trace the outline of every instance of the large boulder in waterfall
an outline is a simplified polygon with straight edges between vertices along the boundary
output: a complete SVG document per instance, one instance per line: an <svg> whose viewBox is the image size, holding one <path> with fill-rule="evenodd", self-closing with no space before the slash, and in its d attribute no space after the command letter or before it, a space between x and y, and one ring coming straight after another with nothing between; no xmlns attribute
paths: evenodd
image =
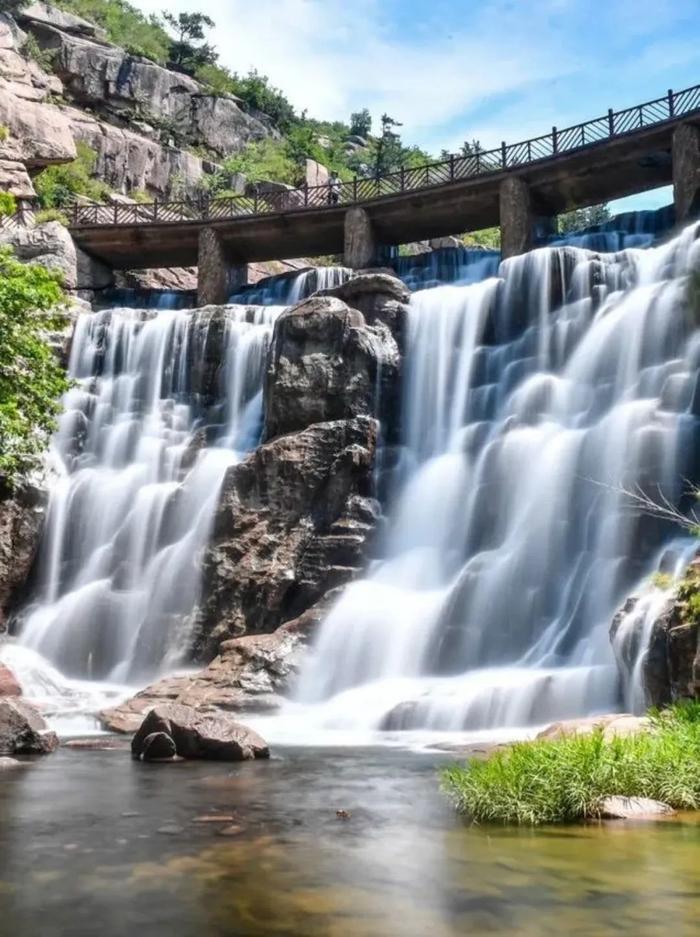
<svg viewBox="0 0 700 937"><path fill-rule="evenodd" d="M319 291L319 296L336 297L362 313L366 321L372 326L382 322L390 329L401 350L404 346L405 326L410 292L404 283L394 275L380 270L360 271L342 284Z"/></svg>
<svg viewBox="0 0 700 937"><path fill-rule="evenodd" d="M376 420L363 417L317 424L301 432L281 436L259 447L225 476L203 563L202 597L194 629L195 652L203 659L211 659L225 639L252 633L271 632L316 604L331 590L350 582L364 567L372 547L374 531L380 517L379 505L372 497L372 472L377 430Z"/></svg>
<svg viewBox="0 0 700 937"><path fill-rule="evenodd" d="M67 228L57 220L25 227L21 226L10 226L0 231L0 244L6 244L12 247L18 259L24 262L34 262L61 273L66 287L72 289L78 285L77 272L77 254L75 245Z"/></svg>
<svg viewBox="0 0 700 937"><path fill-rule="evenodd" d="M153 748L156 736L166 736L173 740L176 754L182 758L239 761L269 757L269 749L266 742L255 732L235 721L232 717L221 714L213 715L203 714L194 708L178 704L171 704L156 707L147 714L132 741L132 756L139 760ZM159 739L158 750L170 750L164 739Z"/></svg>
<svg viewBox="0 0 700 937"><path fill-rule="evenodd" d="M5 698L0 700L0 755L33 754L45 754L53 752L59 744L56 734L51 730L38 710L24 700Z"/></svg>
<svg viewBox="0 0 700 937"><path fill-rule="evenodd" d="M265 439L304 429L312 424L361 416L376 416L388 423L389 409L395 410L399 357L398 348L389 330L382 324L368 327L362 314L336 298L315 296L284 312L277 320L274 331L265 388Z"/></svg>
<svg viewBox="0 0 700 937"><path fill-rule="evenodd" d="M694 597L700 595L700 557L691 563L683 577L660 605L650 628L643 615L634 616L641 600L639 596L630 596L612 620L610 634L623 682L629 680L638 660L642 657L640 670L642 686L648 706L664 706L679 700L700 698L700 617L697 613ZM621 630L624 624L627 633L623 635Z"/></svg>

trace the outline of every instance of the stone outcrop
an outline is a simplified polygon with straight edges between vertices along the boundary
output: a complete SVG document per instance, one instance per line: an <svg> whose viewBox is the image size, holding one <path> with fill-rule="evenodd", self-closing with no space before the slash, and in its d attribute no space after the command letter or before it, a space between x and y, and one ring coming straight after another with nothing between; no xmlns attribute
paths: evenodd
<svg viewBox="0 0 700 937"><path fill-rule="evenodd" d="M0 755L35 754L49 754L58 747L58 739L55 733L49 729L45 721L37 709L25 701L19 699L1 698L0 703Z"/></svg>
<svg viewBox="0 0 700 937"><path fill-rule="evenodd" d="M700 620L692 597L700 595L700 559L695 559L689 567L685 575L663 605L649 631L629 636L623 648L614 639L623 620L633 613L639 600L637 596L630 597L614 618L610 630L611 639L619 654L622 649L623 657L617 661L623 681L631 671L634 662L624 657L625 650L634 655L645 653L641 668L641 677L648 705L653 706L664 706L679 700L700 698ZM645 651L637 645L645 638L648 643Z"/></svg>
<svg viewBox="0 0 700 937"><path fill-rule="evenodd" d="M39 26L50 26L70 34L103 41L106 40L106 34L103 29L81 17L38 0L18 12L17 18L19 23L30 29L32 25Z"/></svg>
<svg viewBox="0 0 700 937"><path fill-rule="evenodd" d="M195 648L201 658L211 657L223 640L249 633L270 632L315 604L330 590L351 580L365 564L369 538L378 518L378 507L371 497L372 466L376 442L376 421L367 417L314 424L300 432L281 436L259 447L242 462L232 468L225 479L203 566L203 599L198 618Z"/></svg>
<svg viewBox="0 0 700 937"><path fill-rule="evenodd" d="M270 757L268 746L259 735L225 715L203 715L194 708L177 704L170 704L156 707L147 714L132 741L132 756L136 759L151 756L143 760L158 760L169 757L166 753L172 747L167 744L168 738L172 741L176 756L183 758L240 761Z"/></svg>
<svg viewBox="0 0 700 937"><path fill-rule="evenodd" d="M6 629L8 615L21 595L31 570L39 545L46 501L45 492L30 485L12 492L5 492L0 501L0 632Z"/></svg>
<svg viewBox="0 0 700 937"><path fill-rule="evenodd" d="M639 717L628 714L609 714L561 721L550 724L537 735L537 739L557 740L573 736L588 735L601 729L605 742L616 738L624 738L644 732L649 732L653 727L651 720L646 717Z"/></svg>
<svg viewBox="0 0 700 937"><path fill-rule="evenodd" d="M313 297L282 314L276 324L266 382L265 437L269 438L304 428L311 424L361 415L377 415L386 422L395 402L399 359L398 348L389 329L381 323L368 327L362 313L333 297Z"/></svg>
<svg viewBox="0 0 700 937"><path fill-rule="evenodd" d="M34 262L63 273L65 287L72 289L77 287L77 257L75 245L67 229L58 220L37 225L18 225L6 227L0 230L0 243L12 246L18 259L25 262Z"/></svg>
<svg viewBox="0 0 700 937"><path fill-rule="evenodd" d="M282 695L287 693L300 664L306 642L321 620L332 597L332 592L325 600L269 634L248 635L223 642L219 655L200 673L167 677L146 688L118 706L100 713L100 719L105 728L111 731L125 733L135 732L142 722L144 715L156 706L166 703L176 703L196 708L201 713L260 712L277 708Z"/></svg>
<svg viewBox="0 0 700 937"><path fill-rule="evenodd" d="M382 323L388 327L397 343L398 349L403 353L405 342L405 332L407 309L410 297L410 292L404 283L391 273L379 270L361 271L341 285L318 291L320 296L333 296L345 302L354 309L359 310L370 325Z"/></svg>
<svg viewBox="0 0 700 937"><path fill-rule="evenodd" d="M59 108L50 101L51 96L62 94L62 85L59 79L43 72L36 63L20 55L21 36L7 18L0 16L0 124L8 130L8 137L0 143L0 160L17 163L35 171L51 164L69 161L75 158L76 151L68 120ZM26 180L22 179L22 185L26 187ZM15 167L15 176L20 168Z"/></svg>
<svg viewBox="0 0 700 937"><path fill-rule="evenodd" d="M42 48L48 50L54 56L54 70L63 83L66 96L79 106L92 108L111 122L126 123L135 120L152 125L164 141L203 146L214 153L224 156L240 150L246 143L270 136L270 131L261 121L242 110L234 97L215 95L189 76L174 72L113 46L62 31L53 26L33 22L32 31Z"/></svg>

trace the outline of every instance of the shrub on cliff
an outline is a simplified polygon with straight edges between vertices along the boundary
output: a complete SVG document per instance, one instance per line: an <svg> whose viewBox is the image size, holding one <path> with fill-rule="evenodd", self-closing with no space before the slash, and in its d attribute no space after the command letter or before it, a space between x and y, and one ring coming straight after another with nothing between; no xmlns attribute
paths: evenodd
<svg viewBox="0 0 700 937"><path fill-rule="evenodd" d="M686 702L654 716L653 731L605 740L601 731L555 740L546 739L514 744L484 761L471 761L464 766L453 765L442 772L443 787L461 813L478 822L533 824L572 821L599 816L602 799L611 796L652 798L681 809L700 809L700 705Z"/></svg>
<svg viewBox="0 0 700 937"><path fill-rule="evenodd" d="M34 183L42 208L65 208L72 204L77 196L83 195L96 201L103 201L110 191L109 186L93 177L97 156L96 152L86 144L80 141L76 144L77 158L71 162L59 165L50 166L37 175Z"/></svg>
<svg viewBox="0 0 700 937"><path fill-rule="evenodd" d="M36 264L22 264L16 260L10 248L0 247L0 479L11 486L35 467L54 427L60 404L60 398L68 386L66 375L48 341L47 334L63 327L64 319L61 311L64 297L59 274Z"/></svg>

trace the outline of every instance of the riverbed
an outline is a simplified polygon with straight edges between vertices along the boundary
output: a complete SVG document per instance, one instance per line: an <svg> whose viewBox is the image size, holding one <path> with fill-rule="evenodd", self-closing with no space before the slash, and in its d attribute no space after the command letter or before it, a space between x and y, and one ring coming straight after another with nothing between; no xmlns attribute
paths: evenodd
<svg viewBox="0 0 700 937"><path fill-rule="evenodd" d="M700 916L699 864L700 827L692 817L657 823L612 823L541 830L480 828L462 824L439 792L437 771L451 756L386 749L277 749L272 760L238 765L194 762L158 766L132 762L126 749L99 751L61 749L55 755L0 774L0 935L4 937L227 937L244 934L253 937L370 937L392 935L520 934L524 935L695 934Z"/></svg>

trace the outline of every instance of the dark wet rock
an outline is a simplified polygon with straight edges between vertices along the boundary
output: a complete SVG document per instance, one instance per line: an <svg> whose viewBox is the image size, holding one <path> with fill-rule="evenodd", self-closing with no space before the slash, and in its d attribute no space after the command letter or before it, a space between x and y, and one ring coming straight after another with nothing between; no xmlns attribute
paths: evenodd
<svg viewBox="0 0 700 937"><path fill-rule="evenodd" d="M47 754L53 752L59 745L57 736L49 727L37 709L24 700L5 698L0 700L0 755L29 754Z"/></svg>
<svg viewBox="0 0 700 937"><path fill-rule="evenodd" d="M29 485L14 491L0 494L0 631L4 630L8 616L21 598L38 549L45 510L46 496L43 490Z"/></svg>
<svg viewBox="0 0 700 937"><path fill-rule="evenodd" d="M667 804L652 799L641 797L609 796L600 803L600 817L607 819L653 819L672 815L676 812Z"/></svg>
<svg viewBox="0 0 700 937"><path fill-rule="evenodd" d="M182 758L239 761L269 757L269 749L264 740L254 732L224 714L211 715L203 714L194 708L178 704L167 704L155 708L148 713L132 741L132 756L137 759L143 756L147 740L154 734L165 734L174 741L177 754Z"/></svg>
<svg viewBox="0 0 700 937"><path fill-rule="evenodd" d="M22 688L15 674L4 664L0 663L0 697L18 697L22 696Z"/></svg>
<svg viewBox="0 0 700 937"><path fill-rule="evenodd" d="M365 566L380 511L372 496L372 472L376 441L377 422L367 417L315 424L300 432L283 436L262 445L226 474L203 564L203 598L195 627L194 652L202 659L212 658L224 640L252 633L271 632L317 604L330 591L352 580Z"/></svg>
<svg viewBox="0 0 700 937"><path fill-rule="evenodd" d="M315 296L281 314L275 325L265 387L265 438L269 440L277 436L305 429L312 424L368 416L378 417L387 425L391 423L396 409L399 360L398 347L389 329L381 323L368 327L362 313L334 297Z"/></svg>
<svg viewBox="0 0 700 937"><path fill-rule="evenodd" d="M141 744L140 759L144 761L171 761L177 755L175 742L170 735L164 732L154 732L144 738Z"/></svg>

